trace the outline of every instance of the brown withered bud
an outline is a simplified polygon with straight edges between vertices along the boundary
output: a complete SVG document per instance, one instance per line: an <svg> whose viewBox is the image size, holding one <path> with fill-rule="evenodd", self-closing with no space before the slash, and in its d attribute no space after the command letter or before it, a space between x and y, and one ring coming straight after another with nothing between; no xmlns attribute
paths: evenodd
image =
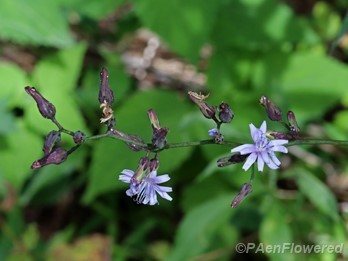
<svg viewBox="0 0 348 261"><path fill-rule="evenodd" d="M269 118L273 121L281 121L282 117L282 113L280 109L274 104L265 96L262 96L259 102L260 102L260 104L264 106L266 110L266 112Z"/></svg>
<svg viewBox="0 0 348 261"><path fill-rule="evenodd" d="M234 113L233 112L229 106L228 104L223 102L219 106L219 114L218 114L220 121L224 123L228 123L231 122L234 117Z"/></svg>
<svg viewBox="0 0 348 261"><path fill-rule="evenodd" d="M60 142L61 138L61 133L58 131L52 130L47 136L44 143L43 149L44 155L45 155L49 154L54 146L59 142Z"/></svg>
<svg viewBox="0 0 348 261"><path fill-rule="evenodd" d="M108 73L107 69L103 67L101 70L100 75L100 87L98 99L99 99L100 104L106 103L111 107L114 101L114 98L113 91L110 89L108 81Z"/></svg>
<svg viewBox="0 0 348 261"><path fill-rule="evenodd" d="M148 111L148 115L151 125L153 129L159 129L161 128L159 122L156 112L152 109L149 109Z"/></svg>
<svg viewBox="0 0 348 261"><path fill-rule="evenodd" d="M43 97L34 87L27 86L26 85L25 90L29 95L33 97L33 98L36 102L38 108L41 115L45 118L53 120L55 117L56 111L55 106Z"/></svg>
<svg viewBox="0 0 348 261"><path fill-rule="evenodd" d="M288 111L287 116L287 117L289 124L290 131L295 137L299 135L300 129L297 123L294 113L292 111Z"/></svg>
<svg viewBox="0 0 348 261"><path fill-rule="evenodd" d="M143 140L139 137L134 135L129 135L117 130L114 129L110 131L115 135L120 136L118 137L123 137L134 141L138 143L140 143L143 145L133 144L135 143L126 142L127 146L134 151L139 151L143 149L146 145Z"/></svg>
<svg viewBox="0 0 348 261"><path fill-rule="evenodd" d="M38 169L44 166L51 164L59 164L63 162L67 159L68 153L64 148L57 148L53 150L53 151L46 155L42 158L34 162L33 163L31 167L33 169Z"/></svg>
<svg viewBox="0 0 348 261"><path fill-rule="evenodd" d="M235 208L243 201L246 196L252 192L252 187L251 183L244 183L241 189L237 195L233 200L230 207Z"/></svg>
<svg viewBox="0 0 348 261"><path fill-rule="evenodd" d="M270 132L269 135L273 137L275 139L281 139L290 140L294 139L293 135L287 133L281 132Z"/></svg>
<svg viewBox="0 0 348 261"><path fill-rule="evenodd" d="M211 119L215 118L216 108L216 107L211 105L206 102L205 101L206 97L207 99L209 95L203 96L205 95L194 93L196 92L189 91L188 94L191 100L199 106L200 110L204 116L205 117L209 119Z"/></svg>
<svg viewBox="0 0 348 261"><path fill-rule="evenodd" d="M235 155L225 157L218 159L217 164L218 167L224 167L233 164L244 162L246 159L250 154L240 155L242 154L233 154Z"/></svg>
<svg viewBox="0 0 348 261"><path fill-rule="evenodd" d="M80 144L84 143L86 136L84 133L79 130L80 131L75 132L73 138L73 139L75 143L76 144L80 145Z"/></svg>

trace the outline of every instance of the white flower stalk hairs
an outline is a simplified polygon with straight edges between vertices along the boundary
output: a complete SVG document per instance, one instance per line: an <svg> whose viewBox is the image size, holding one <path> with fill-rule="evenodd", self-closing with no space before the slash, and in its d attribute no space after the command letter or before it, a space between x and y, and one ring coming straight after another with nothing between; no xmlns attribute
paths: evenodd
<svg viewBox="0 0 348 261"><path fill-rule="evenodd" d="M242 155L250 154L243 165L243 169L246 171L257 161L258 170L262 172L265 164L272 169L278 169L281 163L276 156L274 152L278 152L287 153L288 149L283 145L288 143L288 140L282 139L269 140L266 136L266 129L267 131L266 121L263 122L259 129L252 124L249 125L251 134L254 144L247 144L241 145L231 150L231 152L238 152Z"/></svg>

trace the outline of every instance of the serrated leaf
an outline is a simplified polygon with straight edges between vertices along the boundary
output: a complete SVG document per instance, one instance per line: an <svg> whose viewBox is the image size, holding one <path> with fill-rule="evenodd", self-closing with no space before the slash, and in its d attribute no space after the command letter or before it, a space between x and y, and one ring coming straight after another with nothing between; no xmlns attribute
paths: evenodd
<svg viewBox="0 0 348 261"><path fill-rule="evenodd" d="M334 196L327 186L325 185L309 171L303 168L298 168L296 172L297 174L297 180L299 188L302 194L303 194L308 198L310 202L325 214L330 217L335 221L337 221L339 217L338 214L338 210L337 203Z"/></svg>
<svg viewBox="0 0 348 261"><path fill-rule="evenodd" d="M69 26L62 10L58 4L54 1L34 0L29 1L23 0L2 0L0 3L0 16L2 20L0 24L0 37L4 39L13 41L22 44L31 44L44 45L56 47L65 47L73 44L73 40L69 32Z"/></svg>
<svg viewBox="0 0 348 261"><path fill-rule="evenodd" d="M178 229L175 238L175 242L172 251L167 259L169 261L175 261L188 260L204 252L204 250L208 247L213 239L212 236L223 226L228 226L228 219L232 216L234 212L230 211L229 205L232 197L229 195L210 200L203 203L199 206L193 209L185 216Z"/></svg>

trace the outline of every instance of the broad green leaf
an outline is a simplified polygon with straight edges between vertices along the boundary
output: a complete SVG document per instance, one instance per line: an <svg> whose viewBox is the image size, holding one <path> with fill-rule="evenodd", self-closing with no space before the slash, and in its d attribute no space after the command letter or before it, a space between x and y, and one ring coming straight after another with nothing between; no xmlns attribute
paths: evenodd
<svg viewBox="0 0 348 261"><path fill-rule="evenodd" d="M3 134L9 133L15 129L15 117L11 114L7 108L7 106L8 100L4 99L5 98L0 98L0 117L1 121L0 128L0 135Z"/></svg>
<svg viewBox="0 0 348 261"><path fill-rule="evenodd" d="M271 209L268 209L262 222L259 233L261 245L265 250L267 246L276 249L277 245L281 247L284 245L293 243L293 238L291 228L289 224L289 219L286 210L283 205L279 202L273 202ZM263 252L269 255L272 260L296 260L296 257L287 251L281 252L279 253L271 251L270 253L264 250ZM259 252L262 253L262 251Z"/></svg>
<svg viewBox="0 0 348 261"><path fill-rule="evenodd" d="M115 113L117 120L116 128L125 133L139 136L146 142L151 142L152 130L147 114L147 109L154 109L157 113L161 126L170 128L167 138L169 143L183 141L182 131L179 126L182 116L189 110L184 100L176 96L172 92L153 90L151 91L138 92L128 98ZM129 149L126 145L119 141L114 139L106 139L97 143L94 148L92 161L89 173L88 187L83 200L85 202L89 202L102 193L108 192L121 187L126 187L126 185L118 181L118 176L123 169L136 169L140 157L145 156L144 152L135 152ZM160 165L159 174L166 173L171 174L190 154L193 148L178 148L173 150L164 151L159 154Z"/></svg>
<svg viewBox="0 0 348 261"><path fill-rule="evenodd" d="M42 140L38 136L31 133L24 124L24 122L20 120L17 120L15 129L11 133L4 137L4 139L0 147L0 152L1 164L0 169L4 179L10 182L16 189L20 189L23 183L28 177L31 172L30 167L33 161L34 161L41 157Z"/></svg>
<svg viewBox="0 0 348 261"><path fill-rule="evenodd" d="M240 0L238 1L226 1L226 5L221 7L214 27L212 39L216 45L225 47L230 46L238 46L244 49L265 49L265 47L287 41L295 41L304 40L310 42L316 42L317 38L313 31L300 19L295 17L290 7L277 1L271 0Z"/></svg>
<svg viewBox="0 0 348 261"><path fill-rule="evenodd" d="M219 197L203 203L186 214L179 227L176 235L173 249L170 255L167 259L169 261L175 261L188 260L197 256L198 255L203 253L212 243L214 239L213 235L217 233L221 228L228 225L228 220L234 213L229 207L231 196L227 196Z"/></svg>
<svg viewBox="0 0 348 261"><path fill-rule="evenodd" d="M301 52L292 56L292 57L288 62L288 66L284 72L279 83L279 87L283 92L285 97L292 108L296 108L295 114L299 122L319 117L329 108L343 97L348 95L348 90L345 82L348 77L348 67L322 54L313 54Z"/></svg>
<svg viewBox="0 0 348 261"><path fill-rule="evenodd" d="M207 42L215 20L220 2L221 1L204 1L196 0L174 1L150 0L144 0L140 1L135 1L134 4L135 11L144 25L155 32L174 50L185 57L197 62L199 55L199 51L203 45Z"/></svg>
<svg viewBox="0 0 348 261"><path fill-rule="evenodd" d="M0 16L2 20L0 24L0 37L4 39L13 41L22 44L31 44L52 46L60 48L72 45L74 41L70 35L68 22L61 8L55 1L33 0L29 1L23 0L2 0L0 3Z"/></svg>
<svg viewBox="0 0 348 261"><path fill-rule="evenodd" d="M335 220L339 219L338 212L337 203L331 191L317 178L313 174L307 170L303 168L297 168L297 180L300 192L306 196L312 204L320 210L325 214Z"/></svg>
<svg viewBox="0 0 348 261"><path fill-rule="evenodd" d="M0 65L0 77L1 81L0 96L0 100L7 100L6 104L9 106L22 106L23 99L24 93L26 96L24 89L25 86L28 85L28 78L25 72L14 64L7 63L1 62Z"/></svg>
<svg viewBox="0 0 348 261"><path fill-rule="evenodd" d="M37 89L44 97L55 105L57 111L56 116L57 120L66 128L74 131L81 130L87 134L88 134L88 130L74 98L76 86L80 72L86 48L86 44L80 44L71 48L60 51L55 54L44 59L35 67L35 71L33 73L33 79ZM28 108L28 112L26 114L27 121L37 130L44 134L48 133L54 127L53 123L48 120L42 118L37 109L34 101L32 101Z"/></svg>

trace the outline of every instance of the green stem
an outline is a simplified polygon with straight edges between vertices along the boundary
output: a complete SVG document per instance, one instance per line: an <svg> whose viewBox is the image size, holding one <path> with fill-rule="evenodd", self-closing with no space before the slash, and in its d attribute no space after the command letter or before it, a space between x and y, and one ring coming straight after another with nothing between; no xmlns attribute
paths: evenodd
<svg viewBox="0 0 348 261"><path fill-rule="evenodd" d="M337 140L319 139L301 139L293 141L292 141L287 144L283 145L288 147L298 145L315 145L326 144L342 146L348 146L348 141L341 140Z"/></svg>

